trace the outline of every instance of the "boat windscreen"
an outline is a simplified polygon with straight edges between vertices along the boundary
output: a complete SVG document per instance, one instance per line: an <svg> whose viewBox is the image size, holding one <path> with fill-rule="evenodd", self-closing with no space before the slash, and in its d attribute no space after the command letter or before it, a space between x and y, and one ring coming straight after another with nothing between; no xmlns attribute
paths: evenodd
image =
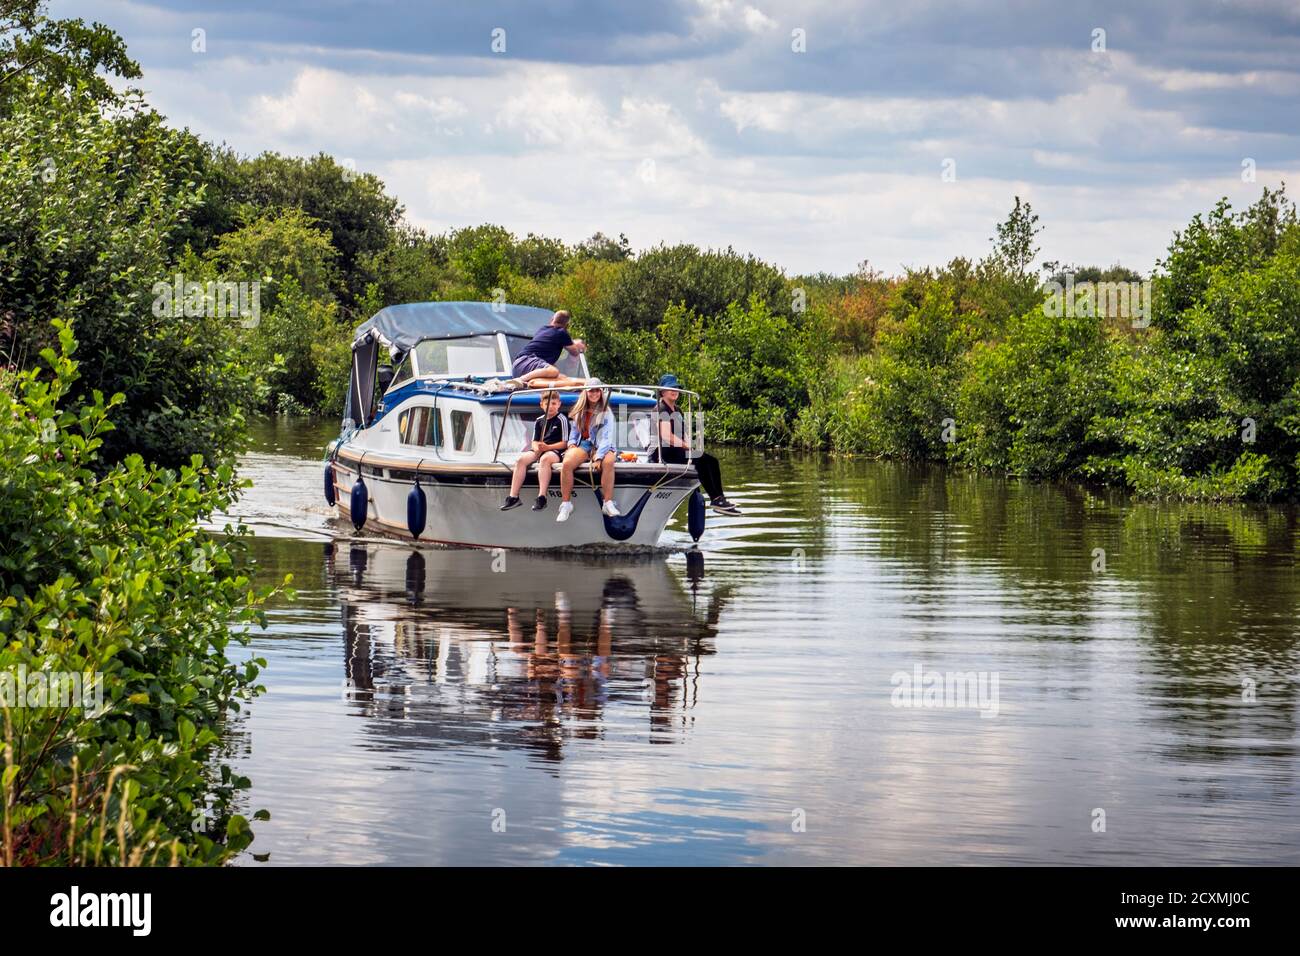
<svg viewBox="0 0 1300 956"><path fill-rule="evenodd" d="M586 362L585 355L572 355L566 350L562 350L559 358L555 364L561 375L574 378L589 378ZM512 362L531 339L507 334L506 338L509 354Z"/></svg>
<svg viewBox="0 0 1300 956"><path fill-rule="evenodd" d="M456 377L468 375L499 376L509 371L503 365L495 334L461 338L420 341L413 350L419 376L447 376Z"/></svg>

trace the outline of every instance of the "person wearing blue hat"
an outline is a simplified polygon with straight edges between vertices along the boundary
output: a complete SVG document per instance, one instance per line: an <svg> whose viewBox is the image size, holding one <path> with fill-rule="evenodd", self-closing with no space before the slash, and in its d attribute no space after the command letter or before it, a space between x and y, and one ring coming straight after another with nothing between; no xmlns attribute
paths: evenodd
<svg viewBox="0 0 1300 956"><path fill-rule="evenodd" d="M671 464L693 464L713 509L721 514L738 515L742 512L724 496L719 464L715 456L703 452L691 457L689 444L685 439L684 416L677 406L680 395L680 382L674 373L662 375L658 383L659 400L657 406L661 461Z"/></svg>

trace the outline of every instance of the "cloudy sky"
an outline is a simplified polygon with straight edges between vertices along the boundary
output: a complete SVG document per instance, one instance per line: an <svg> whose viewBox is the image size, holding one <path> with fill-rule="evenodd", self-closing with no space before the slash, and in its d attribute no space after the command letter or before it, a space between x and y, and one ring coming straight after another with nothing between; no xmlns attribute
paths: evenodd
<svg viewBox="0 0 1300 956"><path fill-rule="evenodd" d="M53 0L52 13L103 21L122 34L142 68L149 101L174 122L243 152L328 153L382 177L414 223L435 231L488 221L576 241L597 231L626 233L635 248L679 240L752 252L796 272L849 272L863 259L886 272L981 254L1016 194L1031 201L1045 227L1042 258L1149 269L1176 229L1224 195L1239 206L1286 179L1300 190L1300 0L1166 0L1083 3L777 0L521 0L514 2L399 0Z"/></svg>

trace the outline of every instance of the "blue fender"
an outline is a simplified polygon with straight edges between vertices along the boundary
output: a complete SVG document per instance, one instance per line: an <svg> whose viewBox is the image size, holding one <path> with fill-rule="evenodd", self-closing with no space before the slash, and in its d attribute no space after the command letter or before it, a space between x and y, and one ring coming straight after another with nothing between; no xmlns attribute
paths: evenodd
<svg viewBox="0 0 1300 956"><path fill-rule="evenodd" d="M420 605L425 588L426 572L426 564L423 556L418 550L414 550L408 556L406 564L405 581L408 602L413 605Z"/></svg>
<svg viewBox="0 0 1300 956"><path fill-rule="evenodd" d="M694 549L686 553L686 565L688 578L694 587L704 580L705 562L703 553Z"/></svg>
<svg viewBox="0 0 1300 956"><path fill-rule="evenodd" d="M324 474L324 493L325 499L329 507L333 508L336 503L336 492L334 470L332 461L327 461L325 465Z"/></svg>
<svg viewBox="0 0 1300 956"><path fill-rule="evenodd" d="M706 508L704 498L698 487L692 494L689 500L688 513L688 530L693 540L698 541L704 532L706 516Z"/></svg>
<svg viewBox="0 0 1300 956"><path fill-rule="evenodd" d="M361 584L368 565L368 555L365 548L354 544L349 551L349 568L354 584Z"/></svg>
<svg viewBox="0 0 1300 956"><path fill-rule="evenodd" d="M605 529L608 536L614 540L619 541L628 540L635 532L642 512L650 497L650 491L646 490L629 511L617 517L602 516ZM597 487L595 494L599 503L603 505L604 500L602 491Z"/></svg>
<svg viewBox="0 0 1300 956"><path fill-rule="evenodd" d="M362 477L359 472L357 479L352 486L350 497L350 517L355 528L359 530L364 526L368 517L368 490L365 485Z"/></svg>
<svg viewBox="0 0 1300 956"><path fill-rule="evenodd" d="M414 539L418 539L425 529L427 517L427 497L417 478L407 497L407 516L408 528Z"/></svg>

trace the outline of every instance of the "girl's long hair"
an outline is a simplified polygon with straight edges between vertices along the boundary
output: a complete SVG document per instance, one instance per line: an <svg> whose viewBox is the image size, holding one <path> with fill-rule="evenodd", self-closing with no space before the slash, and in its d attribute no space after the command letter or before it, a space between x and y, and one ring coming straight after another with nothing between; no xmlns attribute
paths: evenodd
<svg viewBox="0 0 1300 956"><path fill-rule="evenodd" d="M581 426L583 414L590 411L592 423L596 422L608 408L608 402L605 391L601 388L601 398L596 402L588 402L588 390L584 388L574 405L570 417L579 430L579 434L582 435ZM590 426L587 435L582 437L590 437Z"/></svg>

